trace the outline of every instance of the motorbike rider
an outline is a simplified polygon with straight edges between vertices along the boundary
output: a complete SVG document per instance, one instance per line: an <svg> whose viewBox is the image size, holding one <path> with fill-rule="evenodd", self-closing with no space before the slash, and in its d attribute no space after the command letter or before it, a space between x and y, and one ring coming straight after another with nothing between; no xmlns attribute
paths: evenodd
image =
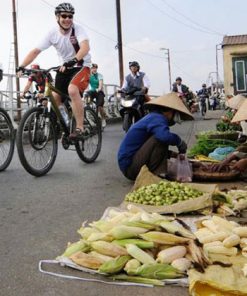
<svg viewBox="0 0 247 296"><path fill-rule="evenodd" d="M145 104L145 108L149 109L149 114L138 121L131 127L125 136L120 146L118 153L118 165L125 177L131 180L135 180L143 165L147 165L148 169L156 175L165 175L167 168L167 159L171 157L176 157L177 153L168 150L169 145L177 146L179 154L185 154L187 149L187 144L176 134L171 132L169 127L182 120L192 120L193 116L186 107L176 93L170 93L163 96L153 99Z"/></svg>
<svg viewBox="0 0 247 296"><path fill-rule="evenodd" d="M200 89L197 93L198 96L200 100L201 109L202 108L202 104L204 104L205 103L206 105L206 101L210 98L209 97L210 94L205 83L202 84L202 89Z"/></svg>
<svg viewBox="0 0 247 296"><path fill-rule="evenodd" d="M125 78L122 86L121 91L125 92L129 92L132 90L139 89L141 92L143 94L138 96L138 101L142 108L145 101L145 96L148 92L148 90L150 87L150 81L148 77L145 73L140 71L140 66L138 62L136 61L131 61L133 62L129 62L129 66L130 72Z"/></svg>

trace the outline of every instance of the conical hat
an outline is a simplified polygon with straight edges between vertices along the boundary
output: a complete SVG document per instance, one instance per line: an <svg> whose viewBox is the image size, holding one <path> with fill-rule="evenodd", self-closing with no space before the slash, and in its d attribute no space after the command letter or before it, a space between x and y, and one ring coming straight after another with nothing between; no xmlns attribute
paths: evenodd
<svg viewBox="0 0 247 296"><path fill-rule="evenodd" d="M231 98L226 102L226 106L232 109L234 109L238 110L239 108L246 98L244 96L239 94L240 95L237 95Z"/></svg>
<svg viewBox="0 0 247 296"><path fill-rule="evenodd" d="M192 120L194 119L193 116L183 102L178 96L177 93L173 92L151 100L145 104L148 109L148 105L150 105L166 107L176 110L180 112L180 116L182 120Z"/></svg>
<svg viewBox="0 0 247 296"><path fill-rule="evenodd" d="M242 121L247 120L247 100L245 100L241 105L237 112L236 113L231 121L232 122L238 122Z"/></svg>

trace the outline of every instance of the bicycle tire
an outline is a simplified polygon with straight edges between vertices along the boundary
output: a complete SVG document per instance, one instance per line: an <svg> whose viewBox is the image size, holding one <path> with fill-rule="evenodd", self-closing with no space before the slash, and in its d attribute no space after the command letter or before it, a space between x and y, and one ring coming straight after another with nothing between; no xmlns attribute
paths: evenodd
<svg viewBox="0 0 247 296"><path fill-rule="evenodd" d="M17 131L17 135L16 139L17 149L20 161L25 170L32 175L38 177L42 176L46 174L50 171L53 166L57 156L58 145L57 140L57 135L55 129L55 124L51 118L50 114L45 114L44 107L35 107L28 110L24 115L21 120ZM45 152L48 151L47 161L43 164L40 163L45 159ZM51 146L50 153L48 145ZM32 155L34 158L32 162ZM28 157L29 152L30 152L30 156Z"/></svg>
<svg viewBox="0 0 247 296"><path fill-rule="evenodd" d="M4 171L10 164L11 161L13 157L15 144L15 131L12 123L10 118L8 114L4 109L0 108L0 171ZM6 150L5 148L4 144L7 144ZM6 142L9 141L9 144Z"/></svg>
<svg viewBox="0 0 247 296"><path fill-rule="evenodd" d="M88 131L88 133L83 140L76 141L75 146L78 155L80 159L86 163L90 163L94 162L97 158L101 150L102 142L102 129L100 120L95 111L88 106L87 105L84 109L84 128L87 133Z"/></svg>

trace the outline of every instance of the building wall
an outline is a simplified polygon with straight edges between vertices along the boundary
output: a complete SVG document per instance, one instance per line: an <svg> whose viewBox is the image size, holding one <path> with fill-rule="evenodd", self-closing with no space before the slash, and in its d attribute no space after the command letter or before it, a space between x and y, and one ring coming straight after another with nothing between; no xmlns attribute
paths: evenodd
<svg viewBox="0 0 247 296"><path fill-rule="evenodd" d="M225 45L223 48L223 53L224 73L224 82L225 94L227 95L234 94L234 89L233 85L234 81L233 74L233 69L232 58L234 57L247 56L247 44L243 44L239 45Z"/></svg>

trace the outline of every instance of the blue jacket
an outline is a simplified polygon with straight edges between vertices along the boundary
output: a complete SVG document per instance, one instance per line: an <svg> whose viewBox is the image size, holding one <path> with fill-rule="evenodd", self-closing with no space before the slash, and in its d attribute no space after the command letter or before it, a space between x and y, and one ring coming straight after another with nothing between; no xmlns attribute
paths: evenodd
<svg viewBox="0 0 247 296"><path fill-rule="evenodd" d="M119 167L121 171L125 172L131 163L133 158L135 154L147 140L150 136L154 135L156 139L168 145L178 146L182 139L177 135L171 132L169 128L168 121L164 115L160 113L155 112L151 112L133 125L125 136L120 146L118 153L118 161Z"/></svg>

